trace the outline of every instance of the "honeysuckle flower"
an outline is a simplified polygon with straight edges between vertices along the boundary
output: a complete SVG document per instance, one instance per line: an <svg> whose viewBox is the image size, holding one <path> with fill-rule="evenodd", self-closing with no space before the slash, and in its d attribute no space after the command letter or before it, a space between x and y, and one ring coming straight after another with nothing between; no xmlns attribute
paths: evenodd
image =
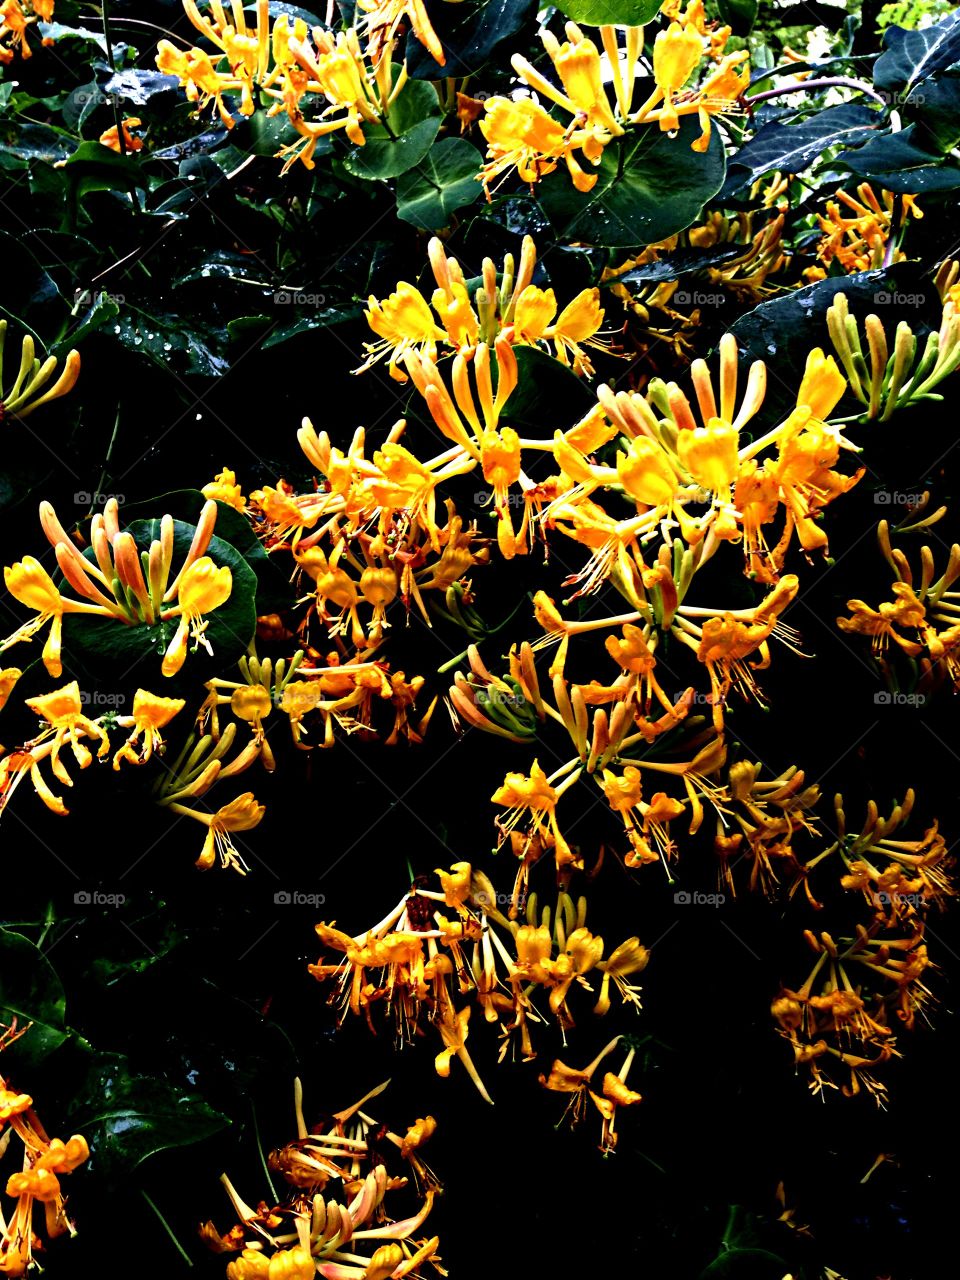
<svg viewBox="0 0 960 1280"><path fill-rule="evenodd" d="M27 39L27 29L38 21L51 22L54 10L54 0L4 0L0 5L0 65L6 64L12 61L15 49L19 49L22 59L27 60L33 55Z"/></svg>
<svg viewBox="0 0 960 1280"><path fill-rule="evenodd" d="M174 675L180 670L186 657L189 639L193 640L195 649L201 645L212 655L212 647L204 634L209 622L204 616L220 607L230 596L233 582L232 573L228 566L217 567L210 557L202 556L190 564L179 581L176 607L169 612L180 616L178 627L166 650L161 669L165 676Z"/></svg>
<svg viewBox="0 0 960 1280"><path fill-rule="evenodd" d="M658 32L654 42L653 69L655 82L664 99L664 110L660 117L660 127L662 131L677 130L679 122L673 103L674 95L684 87L703 57L704 49L702 38L693 24L683 25L673 21L666 29Z"/></svg>
<svg viewBox="0 0 960 1280"><path fill-rule="evenodd" d="M185 706L185 700L158 696L140 688L135 692L131 716L117 716L117 725L133 730L124 744L114 755L113 768L118 771L123 760L135 765L144 764L163 748L162 731Z"/></svg>
<svg viewBox="0 0 960 1280"><path fill-rule="evenodd" d="M437 323L427 301L416 287L400 280L395 291L381 301L371 294L365 314L367 321L380 340L377 344L365 344L367 359L355 372L362 372L384 357L389 356L389 374L398 381L406 382L406 375L398 364L407 349L414 348L432 359L436 359L436 342L445 338L445 332Z"/></svg>
<svg viewBox="0 0 960 1280"><path fill-rule="evenodd" d="M130 153L142 150L144 143L143 138L131 132L142 124L141 119L136 117L124 117L121 123L122 135L117 126L113 125L102 133L98 139L101 144L118 153Z"/></svg>
<svg viewBox="0 0 960 1280"><path fill-rule="evenodd" d="M236 473L229 469L225 468L217 474L214 480L203 486L201 492L206 499L220 501L243 513L246 509L246 502L243 495L242 488L236 481Z"/></svg>
<svg viewBox="0 0 960 1280"><path fill-rule="evenodd" d="M446 58L442 45L431 23L423 0L358 0L357 9L364 14L358 25L368 33L375 58L383 56L384 49L389 50L396 38L398 31L404 23L408 22L411 33L441 66L445 66Z"/></svg>
<svg viewBox="0 0 960 1280"><path fill-rule="evenodd" d="M557 825L556 806L563 793L576 782L580 775L580 769L570 773L565 768L560 773L568 772L561 784L555 788L535 759L528 776L518 772L507 772L503 785L491 797L492 803L506 808L508 812L502 820L497 821L503 839L529 814L530 826L527 839L532 839L546 823L555 841L558 866L569 864L573 856Z"/></svg>
<svg viewBox="0 0 960 1280"><path fill-rule="evenodd" d="M207 832L201 853L195 864L201 870L211 870L218 856L222 868L235 870L245 875L249 868L231 839L232 833L249 831L259 825L265 813L265 806L257 802L252 792L245 792L213 813L204 813L177 802L170 803L169 808L174 812L190 817L206 826Z"/></svg>
<svg viewBox="0 0 960 1280"><path fill-rule="evenodd" d="M43 362L37 357L34 338L29 332L22 339L20 365L14 382L6 389L0 379L0 426L8 416L17 419L24 419L43 405L68 394L73 388L79 375L81 362L79 352L72 350L68 352L59 376L53 384L48 386L59 364L58 357L50 356ZM0 318L0 366L2 368L8 321Z"/></svg>
<svg viewBox="0 0 960 1280"><path fill-rule="evenodd" d="M554 171L561 160L565 161L575 187L582 192L591 191L599 175L586 173L574 156L574 151L580 150L595 163L599 160L602 147L597 145L591 132L572 126L566 129L531 98L491 97L484 102L485 114L479 126L488 146L487 159L480 176L489 197L490 185L501 174L515 167L522 182L533 185L542 177Z"/></svg>
<svg viewBox="0 0 960 1280"><path fill-rule="evenodd" d="M21 670L17 668L5 668L0 670L0 711L2 711L22 674Z"/></svg>
<svg viewBox="0 0 960 1280"><path fill-rule="evenodd" d="M83 713L83 701L77 681L72 681L60 689L25 700L25 704L50 726L36 741L38 745L51 735L53 739L50 757L53 773L66 785L73 785L59 759L61 748L68 743L79 766L84 769L91 763L92 755L80 738L85 737L98 741L98 757L103 758L109 751L109 738L105 729Z"/></svg>

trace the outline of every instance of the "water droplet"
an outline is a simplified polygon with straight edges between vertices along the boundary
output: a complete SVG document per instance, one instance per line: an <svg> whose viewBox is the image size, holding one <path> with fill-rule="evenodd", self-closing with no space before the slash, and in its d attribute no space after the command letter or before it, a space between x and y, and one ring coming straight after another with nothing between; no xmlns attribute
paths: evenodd
<svg viewBox="0 0 960 1280"><path fill-rule="evenodd" d="M169 342L165 342L163 345L163 350L167 352L172 351L172 344Z"/></svg>
<svg viewBox="0 0 960 1280"><path fill-rule="evenodd" d="M667 130L667 135L668 139L676 139L679 135L679 129Z"/></svg>
<svg viewBox="0 0 960 1280"><path fill-rule="evenodd" d="M141 345L143 341L141 335L136 335L133 339L134 345Z"/></svg>

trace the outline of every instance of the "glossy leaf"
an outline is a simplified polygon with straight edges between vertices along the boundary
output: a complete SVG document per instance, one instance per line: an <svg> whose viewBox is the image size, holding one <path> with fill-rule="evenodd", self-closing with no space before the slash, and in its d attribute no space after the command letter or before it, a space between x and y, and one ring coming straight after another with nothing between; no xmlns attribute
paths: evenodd
<svg viewBox="0 0 960 1280"><path fill-rule="evenodd" d="M536 13L535 0L460 0L457 4L446 0L426 0L425 9L445 53L445 62L441 66L415 37L409 36L406 45L406 61L411 77L424 80L435 80L445 77L463 77L478 71L486 64L500 44L516 36L527 22L532 23Z"/></svg>
<svg viewBox="0 0 960 1280"><path fill-rule="evenodd" d="M436 231L449 224L452 212L476 201L483 192L477 176L482 163L480 152L471 143L459 138L445 138L440 141L414 170L401 176L397 184L397 216L423 229Z"/></svg>
<svg viewBox="0 0 960 1280"><path fill-rule="evenodd" d="M66 1002L63 986L52 964L33 942L19 933L6 929L0 929L0 1023L10 1026L14 1019L21 1030L29 1023L31 1028L10 1050L11 1060L27 1065L39 1064L68 1039L69 1033L65 1025Z"/></svg>
<svg viewBox="0 0 960 1280"><path fill-rule="evenodd" d="M724 148L717 129L713 130L707 153L693 152L690 145L700 134L699 123L688 118L683 121L677 137L672 137L652 126L604 148L596 186L587 194L576 191L564 166L539 183L537 194L559 237L612 247L630 247L659 241L689 226L723 183L725 167Z"/></svg>
<svg viewBox="0 0 960 1280"><path fill-rule="evenodd" d="M355 177L372 180L393 178L405 173L422 161L433 144L440 127L439 104L435 90L429 85L418 81L409 81L394 101L387 115L389 130L382 125L364 126L364 147L353 147L346 158L344 167Z"/></svg>

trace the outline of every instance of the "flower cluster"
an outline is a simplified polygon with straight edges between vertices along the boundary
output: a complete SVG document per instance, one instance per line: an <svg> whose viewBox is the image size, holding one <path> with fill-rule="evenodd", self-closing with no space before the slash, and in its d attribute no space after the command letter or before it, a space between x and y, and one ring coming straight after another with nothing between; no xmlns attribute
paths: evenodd
<svg viewBox="0 0 960 1280"><path fill-rule="evenodd" d="M781 1034L792 1046L796 1063L810 1071L810 1087L816 1095L831 1087L851 1097L865 1090L882 1106L887 1087L875 1072L899 1053L896 1030L912 1031L918 1012L924 1017L933 997L925 984L931 964L925 940L925 922L930 911L956 892L946 874L952 861L935 823L916 841L893 838L907 821L915 804L912 790L884 819L871 801L860 833L848 832L841 796L835 800L836 839L804 867L805 876L817 866L839 866L841 888L858 895L868 911L867 921L854 920L852 929L838 936L826 930L806 930L803 937L817 958L805 981L796 988L785 986L771 1005ZM839 1071L841 1085L832 1077Z"/></svg>
<svg viewBox="0 0 960 1280"><path fill-rule="evenodd" d="M76 1134L66 1141L48 1136L35 1111L32 1097L13 1088L4 1076L0 1074L0 1156L5 1155L14 1144L21 1153L20 1168L6 1177L5 1196L16 1201L12 1211L0 1203L0 1274L11 1277L20 1277L40 1266L35 1255L43 1249L43 1244L35 1229L35 1207L42 1204L45 1232L50 1241L66 1233L75 1234L75 1226L66 1214L66 1202L60 1179L76 1170L90 1156L88 1144L82 1136ZM18 1031L15 1026L3 1028L0 1037L0 1052L29 1030L29 1026Z"/></svg>
<svg viewBox="0 0 960 1280"><path fill-rule="evenodd" d="M511 895L498 896L488 878L465 861L438 872L440 889L428 889L419 881L381 921L354 936L322 923L316 929L325 948L340 953L343 959L308 966L312 976L333 987L329 1000L339 1006L341 1017L362 1015L372 1027L373 1011L381 1004L393 1020L399 1045L411 1042L425 1023L435 1026L443 1046L435 1061L437 1073L446 1078L456 1056L486 1101L493 1102L466 1047L472 1011L476 1007L488 1023L498 1024L501 1062L514 1046L526 1062L536 1056L532 1030L547 1019L535 1000L543 994L551 1017L563 1031L576 1025L571 1004L582 990L595 995L593 1013L601 1016L609 1011L614 990L623 1002L639 1007L639 988L629 979L646 967L650 955L634 936L607 953L604 939L586 928L587 902L560 891L553 911L518 884ZM510 906L507 915L498 908L498 901ZM599 980L598 992L587 975Z"/></svg>
<svg viewBox="0 0 960 1280"><path fill-rule="evenodd" d="M27 36L29 28L39 22L51 22L54 12L55 0L3 0L0 4L0 65L10 64L18 50L24 60L29 59L33 54ZM44 37L42 44L53 43Z"/></svg>
<svg viewBox="0 0 960 1280"><path fill-rule="evenodd" d="M421 1275L428 1262L439 1271L439 1237L421 1238L419 1232L431 1212L439 1184L419 1152L437 1128L433 1116L421 1117L401 1135L376 1121L363 1108L388 1087L383 1083L354 1104L333 1114L329 1124L308 1129L303 1115L301 1085L297 1080L295 1094L297 1138L270 1155L270 1168L282 1176L289 1189L285 1198L273 1208L262 1202L256 1210L242 1199L226 1175L221 1179L240 1222L222 1236L209 1221L201 1229L201 1239L216 1253L238 1255L226 1267L227 1280L311 1280L318 1275L328 1280L392 1280ZM407 1192L419 1202L415 1212L401 1220L389 1216L384 1201ZM397 1154L410 1170L407 1176L387 1171Z"/></svg>
<svg viewBox="0 0 960 1280"><path fill-rule="evenodd" d="M897 197L889 191L882 191L879 199L868 182L857 185L857 198L843 190L837 191L835 200L826 203L826 216L816 215L823 234L815 250L821 266L808 268L805 273L807 280L823 279L836 263L842 273L851 274L877 268L902 259L905 255L890 243L891 237L899 233L910 216L920 220L923 216L912 195L901 196L900 208L896 209ZM850 212L845 215L841 206Z"/></svg>
<svg viewBox="0 0 960 1280"><path fill-rule="evenodd" d="M335 35L319 26L309 29L305 18L280 14L271 24L267 0L257 0L255 25L248 25L242 6L233 4L229 16L219 0L211 0L208 14L201 12L194 0L182 0L188 19L214 49L212 53L195 46L182 51L166 39L158 43L157 65L161 72L177 76L189 99L201 109L211 105L227 128L233 127L232 107L224 100L239 98L238 111L243 117L255 114L257 93L271 102L268 115L285 113L300 139L279 152L285 158L284 173L298 160L308 169L314 168L314 154L320 139L341 129L355 146L365 145L364 126L382 123L407 80L404 66L395 75L391 55L397 41L397 26L408 7L425 19L419 25L428 46L439 47L419 0L399 5L368 3L361 25L369 35L364 49L356 27ZM320 109L308 117L308 104L317 104Z"/></svg>
<svg viewBox="0 0 960 1280"><path fill-rule="evenodd" d="M566 23L564 42L546 30L540 36L560 87L518 54L511 61L518 78L537 96L496 96L486 99L480 129L488 145L488 160L481 174L487 192L499 176L515 168L521 180L532 185L564 163L577 190L589 193L597 183L598 173L588 171L599 165L606 146L636 126L656 124L661 131L675 133L683 116L697 115L702 133L691 145L695 151L706 151L710 141L712 116L732 111L749 83L748 53L720 54L730 32L706 21L702 0L692 0L685 12L656 33L652 54L653 90L639 106L634 101L637 81L649 73L644 58L644 27L600 26L600 47L573 22ZM706 59L719 64L693 85L688 83ZM570 117L566 122L555 117L540 103L542 98Z"/></svg>

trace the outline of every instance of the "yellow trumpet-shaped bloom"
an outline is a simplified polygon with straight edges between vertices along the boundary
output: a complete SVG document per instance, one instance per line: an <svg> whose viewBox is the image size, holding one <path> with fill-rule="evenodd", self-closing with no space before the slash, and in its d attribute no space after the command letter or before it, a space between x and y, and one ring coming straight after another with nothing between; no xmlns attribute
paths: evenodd
<svg viewBox="0 0 960 1280"><path fill-rule="evenodd" d="M163 674L170 677L179 671L186 657L188 638L193 638L195 648L201 645L212 654L211 646L204 634L208 624L202 616L217 609L229 598L232 588L232 572L228 566L217 567L210 557L202 556L191 564L184 573L179 584L177 612L181 615L178 628L166 651L162 665Z"/></svg>

